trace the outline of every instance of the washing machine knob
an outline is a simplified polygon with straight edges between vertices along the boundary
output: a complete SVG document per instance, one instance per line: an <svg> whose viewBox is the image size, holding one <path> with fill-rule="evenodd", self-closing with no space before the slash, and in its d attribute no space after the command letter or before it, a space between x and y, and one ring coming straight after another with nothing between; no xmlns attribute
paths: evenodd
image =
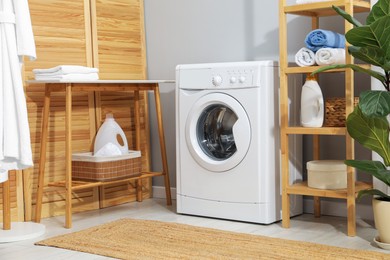
<svg viewBox="0 0 390 260"><path fill-rule="evenodd" d="M216 75L214 76L213 76L212 80L212 84L215 86L220 86L222 84L222 80L223 81L221 76L220 75Z"/></svg>
<svg viewBox="0 0 390 260"><path fill-rule="evenodd" d="M240 76L239 78L239 82L242 83L244 83L246 81L246 77L244 76Z"/></svg>
<svg viewBox="0 0 390 260"><path fill-rule="evenodd" d="M230 83L233 83L231 84L236 83L237 79L235 76L232 76L230 79Z"/></svg>

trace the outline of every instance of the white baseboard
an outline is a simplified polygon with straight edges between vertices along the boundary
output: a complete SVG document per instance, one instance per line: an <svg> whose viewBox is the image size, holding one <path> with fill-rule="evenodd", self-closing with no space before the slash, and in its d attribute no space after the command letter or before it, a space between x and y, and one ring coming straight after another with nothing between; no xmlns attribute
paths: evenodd
<svg viewBox="0 0 390 260"><path fill-rule="evenodd" d="M335 201L331 201L321 200L321 214L326 215L334 216L347 217L347 213L346 200ZM356 211L356 217L367 220L373 220L373 213L371 205L367 205L357 204ZM165 186L153 186L153 198L157 198L164 199L166 198L165 190ZM304 209L304 213L313 214L313 201L310 197L303 200ZM176 198L176 188L171 188L171 196L174 201Z"/></svg>
<svg viewBox="0 0 390 260"><path fill-rule="evenodd" d="M153 186L152 189L153 198L157 198L164 199L166 198L165 187L163 186ZM176 200L176 188L171 187L171 198L174 200Z"/></svg>

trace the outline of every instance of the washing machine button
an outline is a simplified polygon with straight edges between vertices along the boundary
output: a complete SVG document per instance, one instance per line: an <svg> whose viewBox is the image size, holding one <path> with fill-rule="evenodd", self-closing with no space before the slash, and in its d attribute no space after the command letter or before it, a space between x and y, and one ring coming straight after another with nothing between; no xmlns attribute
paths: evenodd
<svg viewBox="0 0 390 260"><path fill-rule="evenodd" d="M237 82L237 78L233 76L230 78L230 83L232 83L232 84Z"/></svg>
<svg viewBox="0 0 390 260"><path fill-rule="evenodd" d="M213 76L212 80L212 84L215 86L219 86L221 85L223 80L221 76L220 75L217 75Z"/></svg>
<svg viewBox="0 0 390 260"><path fill-rule="evenodd" d="M246 81L246 77L244 76L240 76L239 78L239 82L242 83L244 83Z"/></svg>

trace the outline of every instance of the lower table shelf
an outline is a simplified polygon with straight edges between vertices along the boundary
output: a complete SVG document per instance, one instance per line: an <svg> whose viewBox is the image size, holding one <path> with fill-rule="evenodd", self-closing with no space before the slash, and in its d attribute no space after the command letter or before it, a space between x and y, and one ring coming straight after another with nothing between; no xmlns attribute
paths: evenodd
<svg viewBox="0 0 390 260"><path fill-rule="evenodd" d="M288 186L287 189L287 193L290 194L304 195L311 196L324 197L335 198L346 199L347 197L347 189L341 189L333 190L327 189L325 190L313 188L308 187L307 182L301 182ZM356 193L362 190L372 188L372 184L370 183L360 182L356 182L355 185L355 191Z"/></svg>
<svg viewBox="0 0 390 260"><path fill-rule="evenodd" d="M128 181L137 180L158 176L163 176L163 172L144 172L139 176L126 178L118 180L108 181L95 181L97 182L91 181L86 181L72 180L72 190L77 190L94 187L113 184L126 182ZM49 183L48 186L65 188L66 186L66 182L64 181L59 181L61 182L57 182Z"/></svg>

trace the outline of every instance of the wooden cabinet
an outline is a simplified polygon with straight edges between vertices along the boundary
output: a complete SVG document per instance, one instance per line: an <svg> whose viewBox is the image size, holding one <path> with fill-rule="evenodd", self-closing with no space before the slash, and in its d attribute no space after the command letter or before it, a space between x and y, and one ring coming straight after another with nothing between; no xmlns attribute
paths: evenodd
<svg viewBox="0 0 390 260"><path fill-rule="evenodd" d="M332 136L339 135L345 136L346 150L345 159L354 159L354 143L352 138L348 134L345 127L335 127L305 128L298 126L289 125L288 120L288 76L294 74L302 74L311 73L320 67L316 66L306 67L289 66L287 49L288 45L287 32L287 16L291 15L306 16L311 17L312 29L320 28L319 23L320 17L337 15L335 11L332 9L332 5L341 7L348 13L352 15L359 12L368 12L370 9L370 1L352 0L327 1L314 3L287 5L286 0L279 0L280 37L280 101L281 123L282 183L282 225L286 228L290 227L290 215L289 211L290 205L289 195L296 194L314 196L314 211L316 216L320 217L320 197L345 199L348 213L348 236L355 236L356 232L356 203L355 198L358 191L369 187L370 185L360 182L356 182L353 168L348 167L347 174L347 189L339 190L324 190L309 188L305 182L301 183L291 184L295 180L290 180L289 175L289 154L288 139L290 135L312 135L314 140L313 147L313 155L314 159L320 159L319 150L319 140L321 136L326 135ZM353 111L354 97L354 72L350 69L329 71L333 73L343 73L345 80L345 88L346 110L347 115ZM353 27L350 23L345 22L344 27L345 33ZM346 54L346 63L353 63L353 59L350 55Z"/></svg>
<svg viewBox="0 0 390 260"><path fill-rule="evenodd" d="M143 15L143 1L135 0L29 0L30 11L37 51L37 60L33 61L25 60L25 79L33 79L32 68L48 68L64 64L80 65L100 68L99 79L146 79L146 62ZM126 133L130 148L135 144L134 121L132 108L134 100L132 93L109 93L91 92L87 93L75 93L73 97L72 138L72 148L74 152L91 151L95 134L107 112L111 111ZM34 84L26 87L26 93L34 161L34 168L24 171L24 196L26 221L31 219L35 201L39 163L40 134L44 93L44 84ZM47 159L45 183L64 180L65 172L65 134L63 130L65 126L65 95L61 93L54 93L51 100ZM130 182L99 188L88 188L73 193L74 212L88 210L135 200L135 184ZM42 217L64 214L65 204L65 194L54 187L44 192ZM141 152L143 156L142 166L144 171L150 168L149 136L144 133L141 137ZM142 129L150 130L147 112L147 93L141 93L140 108ZM146 199L151 196L151 181L146 178L143 182L143 195Z"/></svg>

